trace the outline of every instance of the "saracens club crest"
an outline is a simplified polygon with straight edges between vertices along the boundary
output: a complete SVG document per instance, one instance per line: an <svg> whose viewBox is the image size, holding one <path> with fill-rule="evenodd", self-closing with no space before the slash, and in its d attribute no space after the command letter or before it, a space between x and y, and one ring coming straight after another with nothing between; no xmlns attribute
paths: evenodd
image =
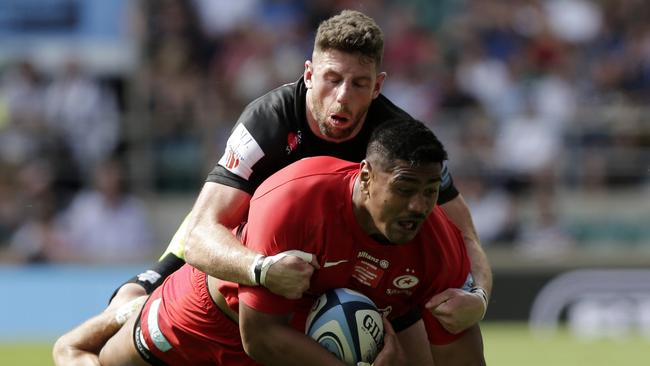
<svg viewBox="0 0 650 366"><path fill-rule="evenodd" d="M406 268L406 274L398 276L399 277L394 278L393 282L392 282L394 286L400 289L409 289L416 286L419 282L419 279L415 275L415 270L410 268Z"/></svg>

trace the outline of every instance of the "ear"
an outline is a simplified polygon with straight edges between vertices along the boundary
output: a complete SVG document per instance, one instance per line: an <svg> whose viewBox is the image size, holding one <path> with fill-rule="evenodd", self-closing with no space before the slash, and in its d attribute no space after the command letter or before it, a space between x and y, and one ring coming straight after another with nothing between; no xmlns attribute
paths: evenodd
<svg viewBox="0 0 650 366"><path fill-rule="evenodd" d="M361 162L359 178L361 192L365 194L369 194L369 185L371 178L372 166L366 159Z"/></svg>
<svg viewBox="0 0 650 366"><path fill-rule="evenodd" d="M311 89L313 85L312 81L313 71L313 65L312 61L308 60L306 60L304 66L304 71L303 76L305 84L307 88L307 89Z"/></svg>
<svg viewBox="0 0 650 366"><path fill-rule="evenodd" d="M373 95L373 99L378 97L381 92L383 85L384 82L387 76L387 72L380 72L377 76L377 78L374 86Z"/></svg>

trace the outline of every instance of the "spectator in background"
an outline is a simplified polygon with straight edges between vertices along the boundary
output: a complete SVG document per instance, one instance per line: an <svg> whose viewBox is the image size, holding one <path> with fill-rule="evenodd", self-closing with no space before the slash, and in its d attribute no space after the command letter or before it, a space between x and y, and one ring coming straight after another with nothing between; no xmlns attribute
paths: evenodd
<svg viewBox="0 0 650 366"><path fill-rule="evenodd" d="M22 203L22 222L11 237L9 249L5 256L14 261L25 263L35 263L52 262L63 260L67 255L67 245L63 229L60 225L57 218L58 208L56 193L54 186L54 176L52 166L46 160L36 160L30 162L21 168L18 173L18 181L20 188L18 198Z"/></svg>
<svg viewBox="0 0 650 366"><path fill-rule="evenodd" d="M10 256L21 262L42 261L51 261L58 257L56 251L60 246L60 239L55 229L56 215L66 204L70 196L75 192L79 185L76 167L65 144L60 140L58 131L48 122L46 112L46 79L30 61L22 61L9 67L3 75L0 85L0 177L0 243L5 244L11 243Z"/></svg>
<svg viewBox="0 0 650 366"><path fill-rule="evenodd" d="M153 245L152 228L149 223L147 212L142 202L137 198L126 191L123 167L117 159L110 159L98 165L94 174L94 188L80 192L73 200L64 215L62 224L67 234L68 245L71 252L81 261L96 262L112 262L150 259L154 250Z"/></svg>
<svg viewBox="0 0 650 366"><path fill-rule="evenodd" d="M0 250L8 243L9 239L19 223L19 205L18 200L15 194L17 190L17 185L14 178L13 168L6 164L0 163L0 186Z"/></svg>
<svg viewBox="0 0 650 366"><path fill-rule="evenodd" d="M142 122L150 121L145 138L151 139L154 156L154 177L156 188L181 190L191 188L202 174L202 146L206 145L203 140L207 134L202 133L209 129L202 125L206 119L206 104L210 103L204 94L209 95L205 87L204 79L207 54L210 49L201 30L197 15L191 1L166 0L142 2L146 26L143 33L143 52L145 56L137 76L137 95L147 109L148 117Z"/></svg>
<svg viewBox="0 0 650 366"><path fill-rule="evenodd" d="M107 88L103 88L96 80L84 74L78 61L70 58L65 65L62 74L55 77L47 89L45 100L45 111L51 130L61 136L64 143L68 146L77 165L86 177L90 177L98 163L108 158L117 145L120 134L120 118L115 96Z"/></svg>
<svg viewBox="0 0 650 366"><path fill-rule="evenodd" d="M28 61L21 61L5 71L0 84L0 102L4 111L0 119L0 160L12 165L24 164L43 150L43 146L48 139L49 135L45 121L44 108L45 82L40 72Z"/></svg>
<svg viewBox="0 0 650 366"><path fill-rule="evenodd" d="M539 188L543 184L554 184L554 168L557 158L561 155L562 137L561 132L553 128L555 122L547 119L537 111L535 107L529 101L525 113L503 121L503 125L498 128L495 137L495 160L508 188L516 195L524 191L528 192L532 185Z"/></svg>

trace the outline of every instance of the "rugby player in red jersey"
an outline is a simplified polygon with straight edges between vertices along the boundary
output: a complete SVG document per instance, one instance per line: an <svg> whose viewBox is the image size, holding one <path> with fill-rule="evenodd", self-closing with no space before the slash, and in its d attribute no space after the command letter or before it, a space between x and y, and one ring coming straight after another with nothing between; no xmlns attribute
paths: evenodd
<svg viewBox="0 0 650 366"><path fill-rule="evenodd" d="M208 365L336 365L342 363L303 333L306 316L315 298L329 289L344 287L360 291L372 299L390 322L388 340L389 348L382 351L373 365L425 365L442 362L446 365L484 365L480 331L477 326L457 335L446 331L424 306L431 297L449 288L462 288L470 275L470 265L462 235L436 204L442 177L442 166L446 153L434 134L420 122L409 119L384 124L375 130L368 145L366 157L360 164L329 157L315 157L301 160L281 170L262 183L252 197L248 222L236 231L245 245L268 256L292 250L314 253L319 265L303 298L287 299L259 286L245 286L216 279L188 265L173 274L150 296L138 317L131 318L100 352L100 362L104 366L133 364ZM265 275L260 266L254 270L258 278Z"/></svg>

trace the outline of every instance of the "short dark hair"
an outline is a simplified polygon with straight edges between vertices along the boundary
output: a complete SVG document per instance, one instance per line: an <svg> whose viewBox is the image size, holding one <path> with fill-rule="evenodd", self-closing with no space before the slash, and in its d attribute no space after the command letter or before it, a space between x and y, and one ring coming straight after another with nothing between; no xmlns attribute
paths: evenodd
<svg viewBox="0 0 650 366"><path fill-rule="evenodd" d="M350 10L343 10L342 12L320 23L315 39L314 50L321 51L333 49L349 53L358 53L362 56L373 60L378 68L381 66L384 44L383 35L382 31L372 18L358 11Z"/></svg>
<svg viewBox="0 0 650 366"><path fill-rule="evenodd" d="M441 163L447 159L447 154L442 144L431 130L420 121L412 119L399 119L385 122L378 126L372 133L366 152L366 159L379 164L385 169L397 160L405 161L409 162L412 166L417 166L429 163Z"/></svg>

